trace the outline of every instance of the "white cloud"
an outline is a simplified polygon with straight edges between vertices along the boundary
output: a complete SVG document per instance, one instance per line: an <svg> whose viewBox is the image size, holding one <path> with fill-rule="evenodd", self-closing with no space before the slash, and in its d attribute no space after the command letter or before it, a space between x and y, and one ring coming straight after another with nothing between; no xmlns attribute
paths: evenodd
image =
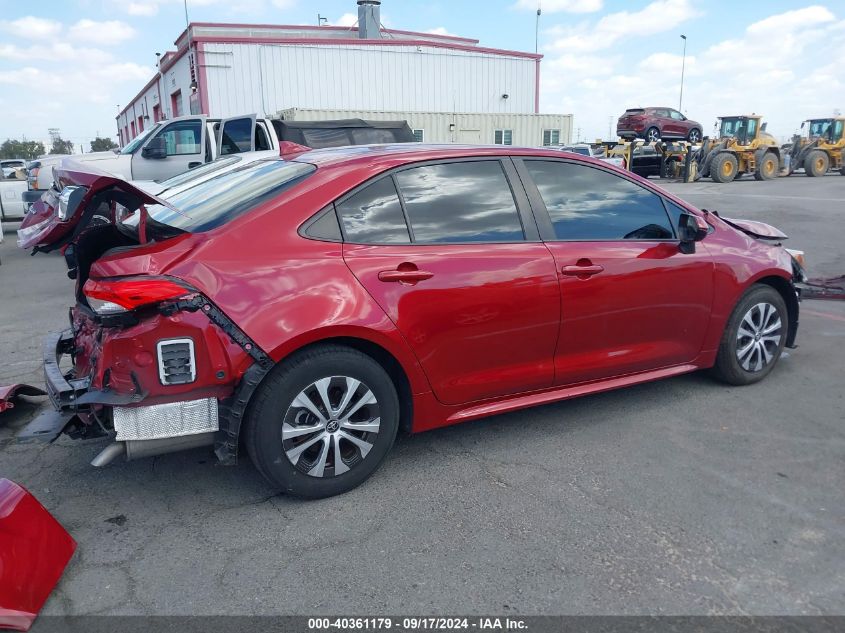
<svg viewBox="0 0 845 633"><path fill-rule="evenodd" d="M453 36L456 34L451 33L444 27L440 26L432 29L427 30L424 32L435 35L448 36Z"/></svg>
<svg viewBox="0 0 845 633"><path fill-rule="evenodd" d="M330 23L335 26L352 26L358 23L358 18L357 14L351 13L345 13L333 22Z"/></svg>
<svg viewBox="0 0 845 633"><path fill-rule="evenodd" d="M0 22L0 29L13 35L26 39L44 39L54 37L60 33L62 26L60 22L54 20L41 18L33 16L25 16L18 19Z"/></svg>
<svg viewBox="0 0 845 633"><path fill-rule="evenodd" d="M798 26L806 28L834 21L836 17L825 7L817 5L797 10L788 11L784 13L772 16L752 24L747 29L748 34L761 35L773 35L779 32L791 32Z"/></svg>
<svg viewBox="0 0 845 633"><path fill-rule="evenodd" d="M135 36L136 32L134 28L123 22L115 20L99 22L88 19L81 19L69 28L69 37L76 41L96 43L102 45L114 45L123 43Z"/></svg>
<svg viewBox="0 0 845 633"><path fill-rule="evenodd" d="M693 6L691 0L655 0L639 11L635 12L624 11L605 15L592 27L587 23L569 27L554 27L546 32L557 37L550 46L551 50L568 51L591 51L611 47L624 37L634 37L651 38L657 33L672 30L684 22L700 15L699 11Z"/></svg>
<svg viewBox="0 0 845 633"><path fill-rule="evenodd" d="M158 13L159 7L158 3L149 1L142 1L140 2L130 2L125 6L126 12L130 15L148 17L156 15Z"/></svg>
<svg viewBox="0 0 845 633"><path fill-rule="evenodd" d="M536 11L539 6L544 14L549 13L565 12L574 13L589 13L598 11L603 8L603 0L518 0L512 8L523 10L529 10Z"/></svg>
<svg viewBox="0 0 845 633"><path fill-rule="evenodd" d="M293 8L296 4L298 0L272 0L272 5L278 9L286 10Z"/></svg>

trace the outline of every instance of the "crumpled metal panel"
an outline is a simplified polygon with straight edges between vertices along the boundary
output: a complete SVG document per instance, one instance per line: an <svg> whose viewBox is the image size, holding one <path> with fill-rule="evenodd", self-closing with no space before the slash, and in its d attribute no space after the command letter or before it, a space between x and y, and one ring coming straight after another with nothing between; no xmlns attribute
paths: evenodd
<svg viewBox="0 0 845 633"><path fill-rule="evenodd" d="M147 440L182 436L218 430L218 404L215 398L204 399L138 407L113 407L113 420L117 441L134 440Z"/></svg>
<svg viewBox="0 0 845 633"><path fill-rule="evenodd" d="M24 488L6 479L0 479L0 629L28 631L63 572L76 548L76 542L46 509Z"/></svg>
<svg viewBox="0 0 845 633"><path fill-rule="evenodd" d="M43 390L26 384L15 384L7 386L0 386L0 413L15 406L11 400L18 395L33 396L42 396L47 394Z"/></svg>

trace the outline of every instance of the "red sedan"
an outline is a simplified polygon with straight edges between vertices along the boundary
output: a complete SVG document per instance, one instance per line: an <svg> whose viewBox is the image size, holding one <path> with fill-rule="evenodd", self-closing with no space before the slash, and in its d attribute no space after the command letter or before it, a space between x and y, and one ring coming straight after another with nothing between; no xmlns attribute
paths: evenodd
<svg viewBox="0 0 845 633"><path fill-rule="evenodd" d="M125 453L128 459L212 443L221 462L234 463L242 446L265 477L281 490L307 498L344 493L368 478L383 461L399 431L418 432L485 416L708 368L721 380L737 386L756 382L772 371L785 345L793 347L799 318L792 257L777 241L786 237L767 225L727 219L693 207L640 178L594 160L552 150L487 147L399 145L318 150L252 163L162 200L114 177L64 166L57 171L57 186L26 220L18 238L22 248L63 249L77 292L69 330L50 336L45 347L46 386L59 413L55 428L81 438L104 434L115 439L93 462L100 466ZM71 355L72 369L60 370L61 356Z"/></svg>

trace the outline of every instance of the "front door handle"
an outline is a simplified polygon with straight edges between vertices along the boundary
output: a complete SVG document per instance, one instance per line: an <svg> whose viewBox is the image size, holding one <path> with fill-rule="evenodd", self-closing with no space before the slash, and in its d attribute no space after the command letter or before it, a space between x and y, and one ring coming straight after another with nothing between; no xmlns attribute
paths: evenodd
<svg viewBox="0 0 845 633"><path fill-rule="evenodd" d="M575 276L584 279L596 274L600 273L604 270L603 266L593 264L588 260L580 260L574 265L566 265L561 268L561 274L568 276Z"/></svg>
<svg viewBox="0 0 845 633"><path fill-rule="evenodd" d="M412 284L432 278L434 273L427 271L414 269L398 270L387 270L378 272L378 279L383 282L397 282L407 284Z"/></svg>
<svg viewBox="0 0 845 633"><path fill-rule="evenodd" d="M188 169L192 169L198 167L203 164L202 162L198 161L193 161L188 163Z"/></svg>

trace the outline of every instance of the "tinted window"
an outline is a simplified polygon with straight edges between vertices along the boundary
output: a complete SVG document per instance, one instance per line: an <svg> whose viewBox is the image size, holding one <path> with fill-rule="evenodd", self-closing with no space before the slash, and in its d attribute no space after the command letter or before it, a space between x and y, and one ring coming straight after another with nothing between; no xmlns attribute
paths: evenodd
<svg viewBox="0 0 845 633"><path fill-rule="evenodd" d="M302 133L307 146L316 149L320 148L344 146L351 144L349 135L347 129L334 129L328 128L326 129L303 129Z"/></svg>
<svg viewBox="0 0 845 633"><path fill-rule="evenodd" d="M550 215L557 239L573 240L670 239L674 237L666 212L658 196L627 180L599 169L577 164L546 161L525 161L526 166L538 188Z"/></svg>
<svg viewBox="0 0 845 633"><path fill-rule="evenodd" d="M393 131L389 129L367 128L354 128L350 130L353 143L362 145L367 144L375 144L392 143L396 141Z"/></svg>
<svg viewBox="0 0 845 633"><path fill-rule="evenodd" d="M316 167L308 164L275 159L263 161L257 161L217 176L168 198L167 205L151 205L147 207L150 217L161 223L191 232L205 231L220 225L270 200L316 171Z"/></svg>
<svg viewBox="0 0 845 633"><path fill-rule="evenodd" d="M410 239L399 199L393 181L389 176L376 181L336 205L347 240L352 242L367 243L408 243Z"/></svg>
<svg viewBox="0 0 845 633"><path fill-rule="evenodd" d="M489 242L522 240L524 235L513 196L499 161L481 161L451 163L418 167L399 172L395 176L404 200L415 242Z"/></svg>
<svg viewBox="0 0 845 633"><path fill-rule="evenodd" d="M250 151L253 137L253 123L251 118L243 118L224 122L222 129L222 136L221 155Z"/></svg>

